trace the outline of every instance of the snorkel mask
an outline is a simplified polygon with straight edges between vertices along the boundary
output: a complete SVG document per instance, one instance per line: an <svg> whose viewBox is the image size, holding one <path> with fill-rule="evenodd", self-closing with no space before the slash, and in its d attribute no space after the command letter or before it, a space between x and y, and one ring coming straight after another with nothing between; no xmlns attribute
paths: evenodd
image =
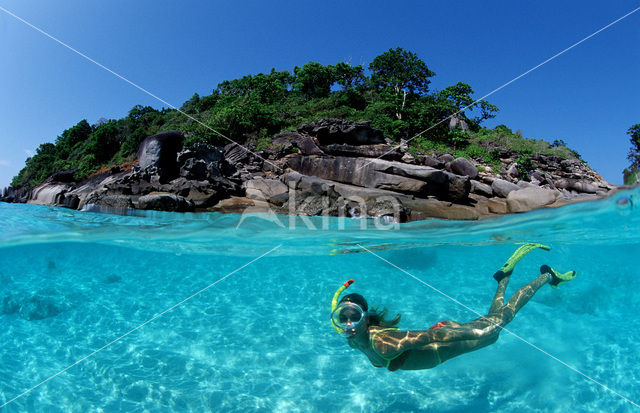
<svg viewBox="0 0 640 413"><path fill-rule="evenodd" d="M335 330L340 334L345 333L348 338L353 337L356 333L357 328L366 320L367 312L359 305L353 302L347 301L343 302L338 305L338 299L342 292L352 284L354 280L350 279L339 288L334 295L332 301L331 323Z"/></svg>

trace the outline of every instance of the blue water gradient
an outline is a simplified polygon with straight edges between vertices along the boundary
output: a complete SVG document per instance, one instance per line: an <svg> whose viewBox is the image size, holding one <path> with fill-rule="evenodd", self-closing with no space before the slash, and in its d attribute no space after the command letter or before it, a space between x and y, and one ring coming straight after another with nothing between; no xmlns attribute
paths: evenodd
<svg viewBox="0 0 640 413"><path fill-rule="evenodd" d="M482 350L455 358L432 370L390 372L372 367L365 357L350 347L329 325L330 300L336 288L348 278L357 280L350 290L362 293L371 303L402 314L401 328L423 329L444 318L466 323L477 315L362 249L358 243L479 313L486 313L496 285L491 276L523 241L540 242L554 247L550 252L535 250L516 267L508 294L538 275L541 263L562 271L577 270L578 279L555 290L544 286L508 327L512 332L634 402L640 404L640 321L637 316L640 302L640 191L625 191L607 200L477 222L428 221L402 224L399 229L380 229L371 221L257 215L150 213L145 216L110 215L31 205L0 204L0 405L15 397L276 246L281 247L7 405L3 411L83 412L90 411L292 411L372 412L391 411L495 412L530 411L634 411L638 408L505 331L498 342ZM636 208L616 202L624 196L637 200Z"/></svg>

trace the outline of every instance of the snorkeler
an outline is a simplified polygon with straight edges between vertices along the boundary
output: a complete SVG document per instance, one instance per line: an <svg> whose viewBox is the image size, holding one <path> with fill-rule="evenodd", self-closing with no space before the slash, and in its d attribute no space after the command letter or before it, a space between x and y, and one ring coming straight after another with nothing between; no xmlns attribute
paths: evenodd
<svg viewBox="0 0 640 413"><path fill-rule="evenodd" d="M541 275L517 291L505 305L504 294L512 272L516 264L528 253L538 247L547 251L551 248L540 244L528 243L521 246L493 276L498 282L498 287L487 315L465 324L460 324L453 321L440 321L427 330L405 331L394 327L400 322L400 314L390 321L385 318L386 310L379 312L369 310L365 298L358 294L348 294L338 302L339 295L353 283L353 279L348 281L338 289L333 298L332 305L331 323L338 332L345 334L350 346L359 350L366 355L375 367L386 367L389 371L430 369L454 357L488 346L497 340L500 332L543 285L548 284L553 288L576 277L576 272L559 273L544 264L540 269Z"/></svg>

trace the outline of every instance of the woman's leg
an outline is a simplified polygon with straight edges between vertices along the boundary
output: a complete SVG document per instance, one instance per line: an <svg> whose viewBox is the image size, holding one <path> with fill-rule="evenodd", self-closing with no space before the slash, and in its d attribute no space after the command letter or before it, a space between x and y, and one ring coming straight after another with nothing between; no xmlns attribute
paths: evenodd
<svg viewBox="0 0 640 413"><path fill-rule="evenodd" d="M492 318L494 317L498 318L500 326L505 326L514 318L516 314L535 294L543 285L551 281L553 278L550 273L544 272L538 277L514 293L507 303L501 307L494 308L493 306L488 316Z"/></svg>
<svg viewBox="0 0 640 413"><path fill-rule="evenodd" d="M518 262L526 255L535 249L540 248L548 251L551 248L541 244L533 243L526 243L518 248L500 269L493 276L498 282L498 286L489 310L489 314L494 313L504 306L504 295L511 275Z"/></svg>
<svg viewBox="0 0 640 413"><path fill-rule="evenodd" d="M445 335L439 343L440 356L443 361L464 353L476 350L491 344L497 340L502 327L506 326L515 316L518 311L528 302L543 285L549 283L553 286L573 279L576 275L575 270L563 274L559 273L544 264L540 269L541 275L515 292L506 305L503 304L504 298L504 293L510 277L506 276L500 280L489 314L471 322L456 326L457 329L442 328ZM477 337L473 339L461 339L469 334L464 334L466 329L474 329Z"/></svg>
<svg viewBox="0 0 640 413"><path fill-rule="evenodd" d="M497 311L504 306L504 295L511 276L508 276L503 278L498 282L498 286L492 302L491 306L489 310L489 314L493 313Z"/></svg>

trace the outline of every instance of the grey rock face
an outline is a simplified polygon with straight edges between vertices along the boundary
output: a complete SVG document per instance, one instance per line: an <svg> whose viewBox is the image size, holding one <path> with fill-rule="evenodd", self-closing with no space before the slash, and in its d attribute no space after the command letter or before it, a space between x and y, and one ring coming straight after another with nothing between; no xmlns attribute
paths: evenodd
<svg viewBox="0 0 640 413"><path fill-rule="evenodd" d="M249 162L254 156L248 151L246 147L242 147L239 145L234 143L230 143L224 147L224 157L226 161L233 165L233 164L243 162Z"/></svg>
<svg viewBox="0 0 640 413"><path fill-rule="evenodd" d="M274 138L271 146L278 152L282 150L283 154L290 151L294 145L298 148L303 155L320 155L324 153L318 146L312 137L294 132L284 132Z"/></svg>
<svg viewBox="0 0 640 413"><path fill-rule="evenodd" d="M151 210L183 212L193 210L193 205L184 198L184 197L170 193L157 193L141 196L138 200L137 205L138 209Z"/></svg>
<svg viewBox="0 0 640 413"><path fill-rule="evenodd" d="M470 191L473 193L485 196L485 197L489 197L493 196L493 192L492 187L488 185L475 180L471 180L470 183L471 187Z"/></svg>
<svg viewBox="0 0 640 413"><path fill-rule="evenodd" d="M354 122L338 119L329 119L327 120L320 120L314 123L304 125L300 126L298 130L312 136L316 137L321 145L325 145L335 143L344 143L352 145L377 144L384 143L384 137L382 132L371 127L369 122Z"/></svg>
<svg viewBox="0 0 640 413"><path fill-rule="evenodd" d="M517 185L502 179L495 179L491 185L492 190L495 195L502 198L506 198L510 192L520 189Z"/></svg>
<svg viewBox="0 0 640 413"><path fill-rule="evenodd" d="M93 204L109 208L123 209L127 209L134 208L131 198L131 196L125 195L102 195L96 193L87 199L87 204Z"/></svg>
<svg viewBox="0 0 640 413"><path fill-rule="evenodd" d="M140 146L138 153L139 164L141 169L156 168L161 179L168 179L178 175L178 166L176 154L181 150L184 138L182 134L178 131L168 131L147 137Z"/></svg>
<svg viewBox="0 0 640 413"><path fill-rule="evenodd" d="M266 200L271 202L276 201L275 203L281 203L287 200L286 199L285 195L287 195L289 190L288 186L276 179L269 179L257 178L243 183L247 197L253 199Z"/></svg>
<svg viewBox="0 0 640 413"><path fill-rule="evenodd" d="M445 163L447 163L453 161L454 158L453 155L449 154L444 154L438 157L438 161Z"/></svg>
<svg viewBox="0 0 640 413"><path fill-rule="evenodd" d="M576 181L576 182L571 183L570 188L575 190L579 192L585 193L594 194L598 191L598 187L587 182L581 181Z"/></svg>
<svg viewBox="0 0 640 413"><path fill-rule="evenodd" d="M365 145L332 144L331 144L322 146L322 149L326 154L338 156L355 157L378 158L389 160L399 160L404 156L401 152L392 146L387 144Z"/></svg>
<svg viewBox="0 0 640 413"><path fill-rule="evenodd" d="M510 212L526 212L551 204L560 196L560 192L549 189L534 187L528 187L526 188L510 192L507 197L507 203Z"/></svg>
<svg viewBox="0 0 640 413"><path fill-rule="evenodd" d="M464 158L459 157L451 161L450 167L452 172L459 175L467 176L471 179L475 179L478 175L478 169L468 160Z"/></svg>
<svg viewBox="0 0 640 413"><path fill-rule="evenodd" d="M71 189L71 185L60 183L49 183L45 182L31 191L31 199L26 203L44 205L63 206L65 194Z"/></svg>
<svg viewBox="0 0 640 413"><path fill-rule="evenodd" d="M363 187L380 189L403 193L409 193L423 196L434 195L457 201L463 201L467 198L470 188L469 178L428 167L375 159L352 158L338 157L334 158L324 157L295 157L288 160L289 167L302 174Z"/></svg>
<svg viewBox="0 0 640 413"><path fill-rule="evenodd" d="M443 162L431 156L425 156L421 159L421 163L427 166L439 169L443 169L445 162Z"/></svg>

